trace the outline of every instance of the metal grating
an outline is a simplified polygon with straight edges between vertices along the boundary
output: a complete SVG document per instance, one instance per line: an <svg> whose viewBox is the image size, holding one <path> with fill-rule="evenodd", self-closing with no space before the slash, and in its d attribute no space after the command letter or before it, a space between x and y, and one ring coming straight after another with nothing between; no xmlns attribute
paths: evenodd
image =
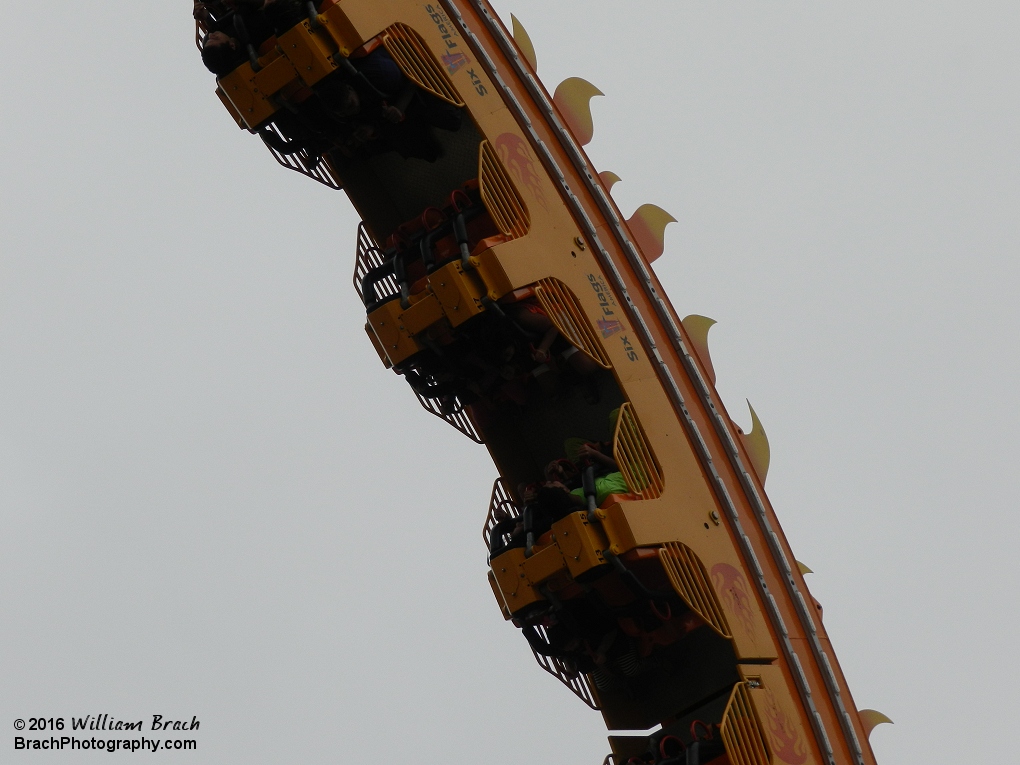
<svg viewBox="0 0 1020 765"><path fill-rule="evenodd" d="M770 759L763 731L752 704L748 683L742 682L736 685L725 710L721 728L721 736L731 765L770 765Z"/></svg>
<svg viewBox="0 0 1020 765"><path fill-rule="evenodd" d="M462 107L464 103L444 71L438 64L419 35L411 28L398 22L384 32L382 39L387 51L407 77L422 89L455 106Z"/></svg>
<svg viewBox="0 0 1020 765"><path fill-rule="evenodd" d="M555 677L591 708L597 711L598 707L586 676L572 669L561 659L545 656L532 649L535 659L542 668ZM501 511L505 518L517 518L521 516L521 511L512 496L503 478L498 478L494 483L490 498L489 509L482 533L487 548L491 549L491 532L500 520L496 517ZM548 642L547 634L542 626L537 626L536 629L541 640ZM502 541L509 542L509 533Z"/></svg>
<svg viewBox="0 0 1020 765"><path fill-rule="evenodd" d="M629 402L624 402L620 408L613 440L613 455L627 484L630 494L636 495L641 499L651 499L661 496L664 481L660 467Z"/></svg>
<svg viewBox="0 0 1020 765"><path fill-rule="evenodd" d="M548 278L540 281L535 288L535 294L545 311L562 335L572 344L605 369L610 369L611 365L605 352L575 295L568 287L557 279Z"/></svg>
<svg viewBox="0 0 1020 765"><path fill-rule="evenodd" d="M500 232L511 239L519 238L527 234L530 227L530 216L523 200L511 180L501 161L489 142L486 140L481 142L479 152L479 181L482 200L490 216Z"/></svg>
<svg viewBox="0 0 1020 765"><path fill-rule="evenodd" d="M385 254L372 237L363 221L358 226L356 260L353 278L354 287L364 303L363 284L363 279L369 271L384 264L386 259ZM381 300L399 294L399 287L394 274L390 273L386 277L375 282L376 299Z"/></svg>
<svg viewBox="0 0 1020 765"><path fill-rule="evenodd" d="M445 421L467 437L479 444L484 443L460 399L454 395L446 396L441 399L427 398L412 388L415 395L425 410ZM419 370L420 374L431 384L435 382L431 377Z"/></svg>
<svg viewBox="0 0 1020 765"><path fill-rule="evenodd" d="M307 149L285 154L274 148L264 134L264 131L270 131L286 144L291 139L274 123L269 123L266 127L262 128L259 133L267 147L280 164L287 168L298 172L336 190L340 190L342 186L335 175L327 160L319 155L310 154Z"/></svg>
<svg viewBox="0 0 1020 765"><path fill-rule="evenodd" d="M692 610L714 630L726 639L731 637L729 627L715 591L709 581L707 573L700 559L690 548L680 543L671 542L659 549L660 560L676 592Z"/></svg>
<svg viewBox="0 0 1020 765"><path fill-rule="evenodd" d="M569 668L561 659L545 656L532 649L538 664L546 671L555 677L568 688L580 699L593 710L599 710L598 705L591 690L587 677L583 674ZM545 630L542 626L536 626L536 630L543 641L548 642Z"/></svg>
<svg viewBox="0 0 1020 765"><path fill-rule="evenodd" d="M498 478L494 483L490 501L488 513L482 533L487 549L490 549L491 531L499 521L495 517L501 510L507 518L519 518L521 513L502 478ZM505 537L504 542L509 541Z"/></svg>

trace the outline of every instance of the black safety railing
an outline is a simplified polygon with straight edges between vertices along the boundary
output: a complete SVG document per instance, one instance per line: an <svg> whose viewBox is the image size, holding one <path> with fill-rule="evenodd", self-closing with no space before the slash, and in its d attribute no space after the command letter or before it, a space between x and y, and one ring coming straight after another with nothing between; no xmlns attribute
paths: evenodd
<svg viewBox="0 0 1020 765"><path fill-rule="evenodd" d="M513 545L511 537L521 522L523 513L501 477L494 482L482 535L490 555L504 551ZM586 676L572 667L569 661L554 655L557 651L553 648L543 626L525 627L525 635L539 665L547 672L555 677L588 706L597 710L598 706Z"/></svg>
<svg viewBox="0 0 1020 765"><path fill-rule="evenodd" d="M544 645L551 649L544 627L540 625L525 629L530 629L529 643L538 664L547 672L555 677L568 688L591 709L598 710L599 708L586 676L575 669L565 660L545 653Z"/></svg>
<svg viewBox="0 0 1020 765"><path fill-rule="evenodd" d="M300 142L288 136L274 121L262 127L258 132L266 146L281 165L304 175L335 190L340 190L342 185L325 157L317 153L312 152Z"/></svg>
<svg viewBox="0 0 1020 765"><path fill-rule="evenodd" d="M362 221L358 228L355 266L353 278L353 284L360 298L365 302L364 295L364 284L366 275L374 269L378 269L384 266L387 260L393 257L395 250L388 254L383 251L367 229L366 225ZM374 292L377 298L381 298L380 303L400 293L394 274L390 273L388 277L384 277L374 282Z"/></svg>
<svg viewBox="0 0 1020 765"><path fill-rule="evenodd" d="M460 432L475 442L480 444L484 443L463 405L456 396L444 401L426 398L414 391L416 396L424 409L448 423Z"/></svg>
<svg viewBox="0 0 1020 765"><path fill-rule="evenodd" d="M496 541L502 546L508 542L510 533L514 528L507 521L515 521L520 517L521 513L507 486L502 478L498 478L494 483L490 500L488 513L483 529L483 537L486 547L491 550L493 543L493 535L496 534Z"/></svg>
<svg viewBox="0 0 1020 765"><path fill-rule="evenodd" d="M429 375L419 370L412 365L402 372L409 383L415 395L425 410L445 421L457 430L478 444L484 444L483 440L463 403L457 394L457 387L450 383L438 383Z"/></svg>

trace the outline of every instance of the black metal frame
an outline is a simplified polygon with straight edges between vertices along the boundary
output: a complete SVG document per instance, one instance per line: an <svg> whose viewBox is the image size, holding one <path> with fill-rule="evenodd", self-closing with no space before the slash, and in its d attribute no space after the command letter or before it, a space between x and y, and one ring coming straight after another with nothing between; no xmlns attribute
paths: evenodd
<svg viewBox="0 0 1020 765"><path fill-rule="evenodd" d="M386 261L370 270L363 276L360 291L367 312L372 312L385 302L399 297L404 308L408 307L410 285L407 276L408 264L420 257L428 274L433 273L438 266L435 258L434 243L453 232L460 248L462 265L467 265L470 255L466 224L486 211L482 202L475 202L463 210L458 211L452 218L448 218L435 228L421 232L412 237L408 246L400 250L392 248L385 250ZM375 285L390 276L394 277L398 286L398 295L385 294L381 297L376 293Z"/></svg>

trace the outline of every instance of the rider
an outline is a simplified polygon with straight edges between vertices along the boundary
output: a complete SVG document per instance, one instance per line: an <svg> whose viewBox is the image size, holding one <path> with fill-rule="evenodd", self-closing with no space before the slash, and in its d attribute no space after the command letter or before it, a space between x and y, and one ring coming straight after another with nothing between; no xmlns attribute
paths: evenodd
<svg viewBox="0 0 1020 765"><path fill-rule="evenodd" d="M219 77L228 74L245 61L256 59L260 49L275 33L274 27L267 17L263 8L263 0L194 0L193 15L207 31L202 43L202 59L207 68Z"/></svg>
<svg viewBox="0 0 1020 765"><path fill-rule="evenodd" d="M460 112L418 88L404 76L399 67L383 46L376 44L366 55L347 58L344 67L318 83L314 88L326 107L345 127L338 151L346 157L369 156L394 150L405 157L435 161L442 153L442 147L431 133L432 127L455 131L460 127Z"/></svg>

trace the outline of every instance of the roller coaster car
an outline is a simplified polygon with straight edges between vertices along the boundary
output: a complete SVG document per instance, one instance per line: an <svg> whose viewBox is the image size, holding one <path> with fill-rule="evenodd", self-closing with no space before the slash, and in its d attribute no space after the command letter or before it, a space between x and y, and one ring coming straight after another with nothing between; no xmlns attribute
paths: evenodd
<svg viewBox="0 0 1020 765"><path fill-rule="evenodd" d="M656 466L627 456L627 440L641 437L628 405L622 405L613 439L614 449L633 494L608 496L597 508L589 468L585 480L586 509L544 508L526 502L521 506L502 480L495 485L484 534L490 550L490 585L506 617L522 630L542 666L570 687L585 702L602 710L610 729L646 730L665 720L669 730L690 725L695 718L720 724L732 690L742 679L720 607L711 600L708 574L690 549L676 543L659 547L639 547L616 555L610 537L623 506L654 487Z"/></svg>
<svg viewBox="0 0 1020 765"><path fill-rule="evenodd" d="M856 713L809 594L762 491L768 455L731 423L714 389L704 319L700 339L675 315L648 265L663 250L652 229L672 219L662 211L625 220L580 148L591 136L569 87L550 98L534 76L534 56L513 42L483 0L423 4L406 0L325 0L217 82L217 95L240 127L259 135L280 163L347 194L360 216L353 283L367 311L365 329L383 364L404 377L423 406L487 448L498 470L483 531L493 594L503 617L522 630L539 664L604 717L610 731L652 731L648 736L610 736L614 765L873 765L865 721ZM405 133L364 141L345 86L373 93L357 63L382 54L414 91Z"/></svg>
<svg viewBox="0 0 1020 765"><path fill-rule="evenodd" d="M689 551L641 547L616 556L603 529L623 504L658 494L663 478L641 429L603 357L583 331L588 322L569 291L551 279L499 295L499 284L490 284L473 268L479 255L506 241L483 203L477 179L450 193L447 205L431 208L392 229L385 250L371 243L362 248L359 286L368 314L370 332L385 361L405 376L420 397L439 400L446 408L464 407L501 470L487 529L493 589L505 615L520 627L539 658L592 705L597 702L615 728L648 729L681 708L719 723L729 693L740 680L729 638L689 605L671 583L670 572L681 569L681 561L666 569L662 555L677 555L691 565ZM546 463L563 456L565 442L576 436L610 442L630 493L609 496L596 508L593 467L585 471L587 508L579 511L569 500L557 507L538 501L520 505L508 487L540 483ZM557 327L559 348L552 346L554 360L571 351L589 356L595 371L582 381L561 362L552 388L539 384L536 372L549 364L537 362L532 351L536 339L511 318L512 307L531 301ZM704 570L695 570L699 586L708 589Z"/></svg>
<svg viewBox="0 0 1020 765"><path fill-rule="evenodd" d="M336 0L323 0L317 9L309 2L309 16L285 31L264 41L257 50L249 44L249 60L217 79L217 95L239 126L259 135L276 159L282 164L335 189L346 187L353 199L361 195L367 210L358 207L384 229L440 200L413 195L395 200L379 200L363 187L381 178L425 176L421 165L408 167L392 154L431 163L454 154L454 159L427 173L445 180L450 189L478 173L464 170L465 160L475 165L479 139L472 125L461 131L463 103L429 55L418 33L399 23L366 42L357 37ZM381 56L406 87L385 90L362 70L366 63ZM201 47L208 24L198 20L197 39Z"/></svg>
<svg viewBox="0 0 1020 765"><path fill-rule="evenodd" d="M625 507L660 495L665 478L582 305L570 289L554 277L516 288L501 268L497 252L527 232L530 216L503 164L468 118L459 131L446 136L444 156L411 184L405 181L420 162L390 155L364 159L343 166L344 187L363 216L354 283L367 309L367 330L383 362L404 376L425 405L441 416L458 414L487 446L500 471L486 525L493 592L504 615L520 628L540 663L591 706L602 710L610 729L648 730L666 719L672 732L700 720L719 726L735 686L744 681L737 665L748 656L769 658L769 651L744 650L739 659L707 573L692 550L678 543L653 547L617 546L609 538L627 538ZM564 456L567 441L578 438L609 443L628 492L608 496L596 507L593 471L587 470L584 510L569 501L525 501L522 487L542 483L546 464ZM545 361L535 358L539 337L514 318L524 305L548 318L558 334ZM700 747L706 757L719 742L701 744L679 731L673 736L693 757ZM584 356L589 370L582 376L567 361L570 356Z"/></svg>

